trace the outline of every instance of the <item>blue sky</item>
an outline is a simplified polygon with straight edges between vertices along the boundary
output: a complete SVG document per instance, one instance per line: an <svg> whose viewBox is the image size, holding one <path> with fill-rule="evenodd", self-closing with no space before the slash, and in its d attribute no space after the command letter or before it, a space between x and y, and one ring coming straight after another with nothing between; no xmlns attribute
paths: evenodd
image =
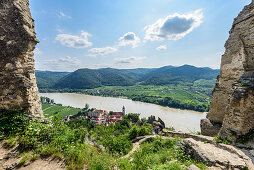
<svg viewBox="0 0 254 170"><path fill-rule="evenodd" d="M152 67L159 67L167 65L173 65L177 66L187 64L203 67L220 68L220 58L224 51L224 44L228 37L228 33L232 25L233 20L245 5L249 4L252 0L146 0L30 0L30 6L33 18L35 19L35 28L40 42L35 50L36 70L64 71L73 71L79 68L100 68L104 67L123 68Z"/></svg>

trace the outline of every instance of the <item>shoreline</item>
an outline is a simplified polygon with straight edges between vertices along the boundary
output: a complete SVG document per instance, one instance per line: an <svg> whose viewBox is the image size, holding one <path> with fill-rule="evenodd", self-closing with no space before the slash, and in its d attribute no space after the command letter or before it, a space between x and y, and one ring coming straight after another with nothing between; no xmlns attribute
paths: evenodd
<svg viewBox="0 0 254 170"><path fill-rule="evenodd" d="M41 97L41 94L55 94L59 93L64 94L71 94L84 95L88 96L101 97L107 98L107 97L111 98L122 99L130 100L134 102L139 102L147 104L151 104L156 106L163 107L171 109L178 111L185 111L198 113L200 114L207 113L209 112L202 112L194 110L186 109L177 108L161 105L153 103L146 102L137 100L133 100L125 96L107 96L97 95L93 95L77 92L48 92L44 93L40 92L39 93Z"/></svg>

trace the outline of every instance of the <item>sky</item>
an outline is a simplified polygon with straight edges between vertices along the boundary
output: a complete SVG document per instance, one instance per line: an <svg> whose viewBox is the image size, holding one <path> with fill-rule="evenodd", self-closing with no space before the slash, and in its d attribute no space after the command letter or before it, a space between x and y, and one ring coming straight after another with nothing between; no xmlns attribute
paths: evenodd
<svg viewBox="0 0 254 170"><path fill-rule="evenodd" d="M61 71L74 71L80 68L103 68L107 67L118 68L156 68L169 65L180 66L186 64L193 65L199 67L209 67L217 69L220 65L221 56L224 52L224 45L228 37L234 19L243 8L244 6L249 4L252 0L142 0L30 0L30 6L32 15L35 21L35 29L37 34L37 38L40 42L36 47L35 52L35 60L36 70Z"/></svg>

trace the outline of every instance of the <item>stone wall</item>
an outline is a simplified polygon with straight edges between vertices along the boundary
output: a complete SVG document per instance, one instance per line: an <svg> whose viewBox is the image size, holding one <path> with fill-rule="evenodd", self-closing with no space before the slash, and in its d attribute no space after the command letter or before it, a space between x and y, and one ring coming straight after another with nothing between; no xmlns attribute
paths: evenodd
<svg viewBox="0 0 254 170"><path fill-rule="evenodd" d="M34 56L33 51L35 48L35 46L38 42L35 31L34 26L34 22L31 16L29 5L29 0L1 0L0 3L0 110L21 110L27 112L27 113L36 117L41 117L43 116L40 99L36 82L35 73L34 60Z"/></svg>
<svg viewBox="0 0 254 170"><path fill-rule="evenodd" d="M238 87L239 82L246 73L250 76L254 75L249 73L254 72L254 0L250 5L246 6L234 21L232 28L230 31L230 35L225 45L225 53L222 57L221 64L221 71L219 76L218 76L214 91L213 92L213 97L211 103L211 109L207 115L207 119L201 121L201 128L202 134L207 135L220 135L221 137L225 137L229 139L235 140L237 136L245 134L251 129L247 130L240 129L231 131L231 135L232 134L238 133L234 138L229 137L231 136L228 132L228 130L233 128L233 126L239 128L238 124L247 123L246 126L254 126L254 125L251 125L243 120L250 116L254 110L249 106L254 104L254 100L252 100L252 94L251 90L247 90L243 92L245 97L235 98L239 92L240 87ZM248 113L243 109L247 107L249 108ZM238 118L238 114L243 115ZM249 118L254 120L252 116ZM225 129L228 129L226 133Z"/></svg>

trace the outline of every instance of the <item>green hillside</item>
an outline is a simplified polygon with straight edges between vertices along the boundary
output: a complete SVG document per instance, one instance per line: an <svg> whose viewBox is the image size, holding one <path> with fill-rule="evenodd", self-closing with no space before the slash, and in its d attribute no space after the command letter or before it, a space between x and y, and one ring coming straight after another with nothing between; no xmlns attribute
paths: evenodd
<svg viewBox="0 0 254 170"><path fill-rule="evenodd" d="M37 81L38 88L49 88L53 86L58 80L62 78L68 74L70 73L68 72L59 72L43 71L37 71L35 72Z"/></svg>
<svg viewBox="0 0 254 170"><path fill-rule="evenodd" d="M176 84L186 82L192 83L197 80L201 79L210 80L215 79L218 74L219 74L219 70L215 70L208 68L200 68L188 65L183 65L185 66L175 67L164 67L154 71L146 78L142 84L147 85L157 85Z"/></svg>
<svg viewBox="0 0 254 170"><path fill-rule="evenodd" d="M109 68L106 68L102 69L80 69L64 77L57 82L53 87L57 89L67 88L70 89L88 89L95 88L103 86L129 86L133 85L137 83L139 79L139 76L135 74L130 73L116 69Z"/></svg>
<svg viewBox="0 0 254 170"><path fill-rule="evenodd" d="M39 89L91 89L106 86L131 86L136 84L151 85L161 85L185 83L194 83L194 81L202 79L207 80L214 80L219 73L219 70L215 70L208 68L200 68L188 65L178 67L168 66L157 68L120 69L107 68L97 69L80 69L71 73L63 72L36 72L37 81Z"/></svg>

